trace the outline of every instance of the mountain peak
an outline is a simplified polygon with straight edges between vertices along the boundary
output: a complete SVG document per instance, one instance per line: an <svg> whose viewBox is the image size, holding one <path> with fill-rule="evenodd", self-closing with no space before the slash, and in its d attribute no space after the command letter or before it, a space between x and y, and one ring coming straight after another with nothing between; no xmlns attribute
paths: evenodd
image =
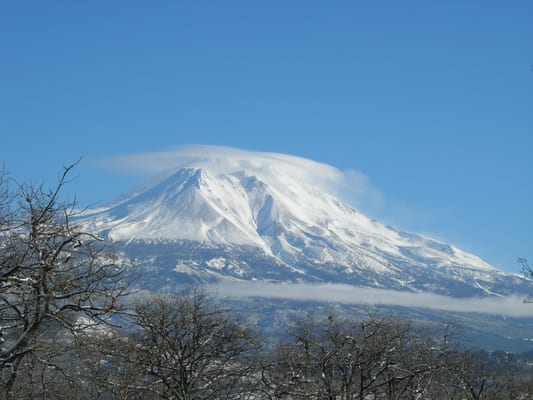
<svg viewBox="0 0 533 400"><path fill-rule="evenodd" d="M402 232L367 217L324 190L324 176L336 180L335 170L326 168L309 160L285 158L278 155L268 155L258 159L210 157L186 159L180 167L169 171L115 204L86 216L87 223L116 242L173 243L175 249L184 247L190 250L180 250L174 265L186 265L196 273L207 274L218 279L287 279L312 282L327 281L384 287L389 286L406 290L436 290L440 281L452 281L456 292L475 287L478 292L493 293L506 275L477 257L447 244L417 234ZM206 260L193 260L191 248L203 248L202 254L218 254L216 263ZM221 269L214 269L213 265L226 265ZM315 172L321 179L309 178ZM290 160L296 170L289 170Z"/></svg>

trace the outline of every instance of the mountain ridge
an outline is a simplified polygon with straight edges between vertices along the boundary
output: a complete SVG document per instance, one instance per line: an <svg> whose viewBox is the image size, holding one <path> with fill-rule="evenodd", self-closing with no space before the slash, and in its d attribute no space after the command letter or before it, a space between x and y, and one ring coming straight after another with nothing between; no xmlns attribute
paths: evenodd
<svg viewBox="0 0 533 400"><path fill-rule="evenodd" d="M185 275L202 276L211 280L236 279L311 282L332 282L415 291L427 291L463 295L506 295L515 290L526 292L524 280L517 275L500 271L476 256L465 252L451 245L420 235L396 230L366 216L316 187L291 176L289 171L274 169L275 173L254 174L241 169L219 172L200 166L186 166L169 173L110 206L88 212L84 219L90 228L123 245L126 253L133 247L145 250L133 252L144 263L158 259L158 252L175 254L165 261L158 261L158 268L177 273L176 280ZM197 255L187 255L184 249L196 247Z"/></svg>

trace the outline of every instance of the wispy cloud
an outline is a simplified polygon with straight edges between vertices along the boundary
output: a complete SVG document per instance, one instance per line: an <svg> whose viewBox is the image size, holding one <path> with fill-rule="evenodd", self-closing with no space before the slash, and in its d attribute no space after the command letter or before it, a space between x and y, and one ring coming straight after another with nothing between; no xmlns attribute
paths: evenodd
<svg viewBox="0 0 533 400"><path fill-rule="evenodd" d="M284 178L313 186L320 190L338 197L356 207L363 207L367 205L374 209L380 207L384 202L384 197L379 190L372 185L368 177L361 172L353 169L343 171L335 167L308 159L291 155L267 152L257 152L222 146L194 145L188 145L179 147L170 151L119 155L102 160L101 164L108 168L133 173L143 176L163 174L168 174L180 168L189 167L203 168L216 174L230 173L244 170L266 180L274 178L279 180Z"/></svg>
<svg viewBox="0 0 533 400"><path fill-rule="evenodd" d="M340 284L281 284L259 283L235 283L221 283L209 287L210 291L218 295L236 298L259 297L305 301L334 302L349 304L367 304L415 307L455 312L471 312L491 314L513 317L533 317L533 304L523 302L524 296L457 298L428 293L416 293L369 288L363 288Z"/></svg>

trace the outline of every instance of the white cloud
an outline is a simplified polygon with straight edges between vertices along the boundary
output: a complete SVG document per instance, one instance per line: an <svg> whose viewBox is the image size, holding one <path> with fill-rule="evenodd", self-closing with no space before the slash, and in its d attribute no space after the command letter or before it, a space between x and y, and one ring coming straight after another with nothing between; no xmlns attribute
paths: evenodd
<svg viewBox="0 0 533 400"><path fill-rule="evenodd" d="M353 206L374 209L379 208L384 202L384 198L380 191L373 187L368 178L362 172L351 169L343 171L333 166L296 156L277 153L248 151L229 147L201 145L186 145L170 151L121 155L105 159L101 162L106 167L137 174L142 176L153 175L166 175L180 168L189 167L203 168L215 174L229 173L244 170L266 180L288 178L287 182L293 181L302 182L315 187L320 190L340 198Z"/></svg>
<svg viewBox="0 0 533 400"><path fill-rule="evenodd" d="M251 283L221 283L209 287L210 291L218 295L237 298L250 297L260 297L306 301L335 302L349 304L369 304L414 307L455 312L473 312L515 317L533 317L533 304L523 302L524 296L455 298L429 293L416 293L370 288L364 288L340 284L291 284Z"/></svg>
<svg viewBox="0 0 533 400"><path fill-rule="evenodd" d="M368 177L359 171L352 169L348 169L343 172L343 181L340 189L339 196L344 199L353 202L356 207L368 207L370 211L376 211L383 207L385 203L385 197L379 190L372 185Z"/></svg>

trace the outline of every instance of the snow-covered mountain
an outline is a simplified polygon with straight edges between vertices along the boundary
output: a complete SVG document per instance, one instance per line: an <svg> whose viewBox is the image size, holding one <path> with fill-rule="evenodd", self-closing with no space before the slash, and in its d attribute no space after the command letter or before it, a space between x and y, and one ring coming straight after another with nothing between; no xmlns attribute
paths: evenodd
<svg viewBox="0 0 533 400"><path fill-rule="evenodd" d="M210 154L204 157L181 157L179 165L107 207L91 210L85 217L86 224L123 246L124 252L153 273L150 279L163 279L168 284L192 277L208 280L256 280L306 282L330 282L413 291L425 291L463 296L495 294L499 295L529 291L530 283L516 275L498 270L477 257L452 246L427 237L394 229L368 217L342 202L334 195L326 193L327 183L339 178L335 169L309 160L275 154L261 153L252 157L238 152L223 155Z"/></svg>

